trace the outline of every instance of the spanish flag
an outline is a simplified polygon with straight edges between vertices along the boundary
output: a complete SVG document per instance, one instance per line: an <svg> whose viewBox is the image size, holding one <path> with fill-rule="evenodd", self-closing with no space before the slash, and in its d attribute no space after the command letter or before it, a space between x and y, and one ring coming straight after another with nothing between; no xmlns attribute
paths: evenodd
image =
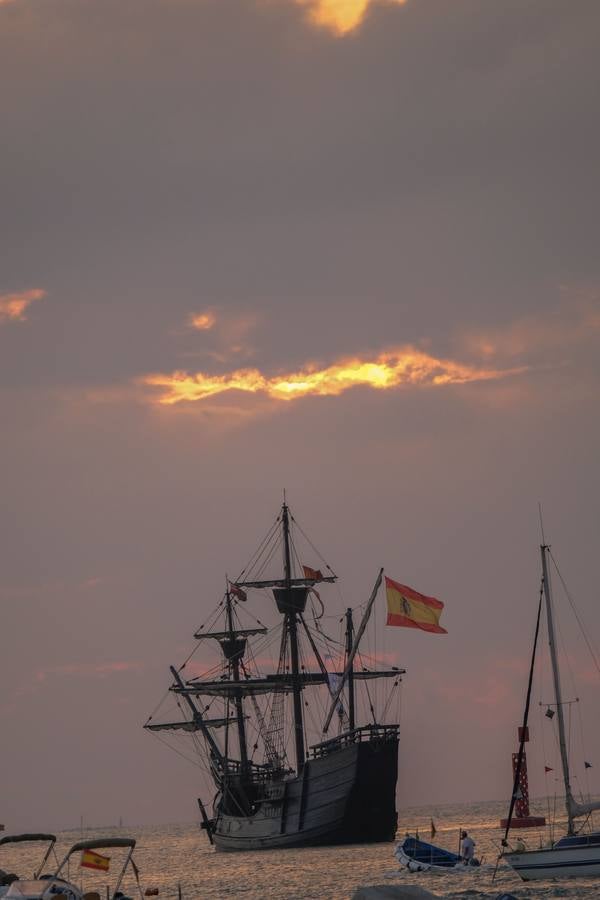
<svg viewBox="0 0 600 900"><path fill-rule="evenodd" d="M388 610L387 625L415 628L438 634L447 634L446 630L438 624L444 604L435 598L423 595L408 587L394 581L386 576L385 579Z"/></svg>
<svg viewBox="0 0 600 900"><path fill-rule="evenodd" d="M104 856L90 850L84 850L82 854L80 866L86 868L102 871L108 871L110 866L110 857Z"/></svg>

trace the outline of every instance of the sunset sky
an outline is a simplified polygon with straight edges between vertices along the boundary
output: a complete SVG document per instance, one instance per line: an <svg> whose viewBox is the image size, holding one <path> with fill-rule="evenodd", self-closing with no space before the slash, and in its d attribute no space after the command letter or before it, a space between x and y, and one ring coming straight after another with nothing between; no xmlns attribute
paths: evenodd
<svg viewBox="0 0 600 900"><path fill-rule="evenodd" d="M378 646L406 670L398 798L402 806L505 797L510 791L510 759L522 706L539 579L539 501L543 505L545 530L591 640L600 646L599 538L600 378L599 130L598 105L600 14L598 0L147 0L0 0L0 384L2 500L0 504L0 821L12 830L95 822L145 823L195 820L198 772L141 730L169 683L168 667L188 655L194 631L220 598L225 573L239 571L277 514L285 487L292 510L339 575L341 592L322 593L332 615L366 600L380 565L394 578L443 601L446 636L384 628L381 596ZM582 707L592 790L600 793L599 677L566 607L563 634ZM545 791L542 754L531 749L533 794ZM262 600L255 614L274 619Z"/></svg>

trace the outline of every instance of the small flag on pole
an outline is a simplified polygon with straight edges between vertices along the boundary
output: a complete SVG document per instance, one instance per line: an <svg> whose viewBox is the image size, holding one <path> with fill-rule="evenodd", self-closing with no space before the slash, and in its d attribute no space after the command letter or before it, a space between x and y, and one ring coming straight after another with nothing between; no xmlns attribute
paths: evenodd
<svg viewBox="0 0 600 900"><path fill-rule="evenodd" d="M447 632L439 623L444 604L435 598L420 594L411 588L394 581L386 576L385 580L388 612L386 625L415 628L433 633L446 634Z"/></svg>
<svg viewBox="0 0 600 900"><path fill-rule="evenodd" d="M247 595L245 591L237 585L230 582L230 591L238 600L246 602L247 598Z"/></svg>
<svg viewBox="0 0 600 900"><path fill-rule="evenodd" d="M586 761L584 761L584 763L585 769L592 768L592 764Z"/></svg>
<svg viewBox="0 0 600 900"><path fill-rule="evenodd" d="M553 771L554 771L553 768L548 766L544 766L545 775L546 774L547 774Z"/></svg>
<svg viewBox="0 0 600 900"><path fill-rule="evenodd" d="M315 582L319 582L323 580L323 575L321 570L316 570L308 565L302 565L303 570L305 579L310 580L314 580Z"/></svg>
<svg viewBox="0 0 600 900"><path fill-rule="evenodd" d="M87 868L105 872L110 870L110 857L104 856L91 850L84 850L82 853L80 867Z"/></svg>

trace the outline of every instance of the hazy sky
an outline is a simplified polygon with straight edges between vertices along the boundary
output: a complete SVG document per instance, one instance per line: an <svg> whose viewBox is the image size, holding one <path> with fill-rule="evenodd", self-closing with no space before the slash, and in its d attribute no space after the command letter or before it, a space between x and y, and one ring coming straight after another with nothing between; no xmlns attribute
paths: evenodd
<svg viewBox="0 0 600 900"><path fill-rule="evenodd" d="M0 352L1 474L0 822L15 830L90 821L158 822L194 819L198 772L140 729L169 684L168 667L188 654L192 633L221 595L224 573L240 569L278 511L284 486L295 514L342 578L334 612L365 600L380 564L395 578L444 601L446 637L381 627L381 643L405 668L398 805L508 797L516 724L521 711L538 585L538 500L544 504L546 531L591 637L600 639L598 576L600 259L599 254L599 0L405 0L0 0ZM600 792L599 676L573 636L572 659L585 719L593 789ZM544 791L540 754L530 776L534 791Z"/></svg>

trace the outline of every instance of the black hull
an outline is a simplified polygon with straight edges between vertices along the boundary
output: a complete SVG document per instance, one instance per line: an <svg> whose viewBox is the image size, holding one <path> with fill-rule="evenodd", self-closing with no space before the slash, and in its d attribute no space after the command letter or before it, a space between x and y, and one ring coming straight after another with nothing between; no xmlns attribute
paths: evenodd
<svg viewBox="0 0 600 900"><path fill-rule="evenodd" d="M287 781L269 782L265 785L265 799L259 801L252 816L237 816L218 810L211 829L216 849L226 851L246 851L309 846L392 841L396 833L397 817L395 798L398 764L398 732L392 738L388 733L384 740L375 739L344 743L308 760L300 776Z"/></svg>

